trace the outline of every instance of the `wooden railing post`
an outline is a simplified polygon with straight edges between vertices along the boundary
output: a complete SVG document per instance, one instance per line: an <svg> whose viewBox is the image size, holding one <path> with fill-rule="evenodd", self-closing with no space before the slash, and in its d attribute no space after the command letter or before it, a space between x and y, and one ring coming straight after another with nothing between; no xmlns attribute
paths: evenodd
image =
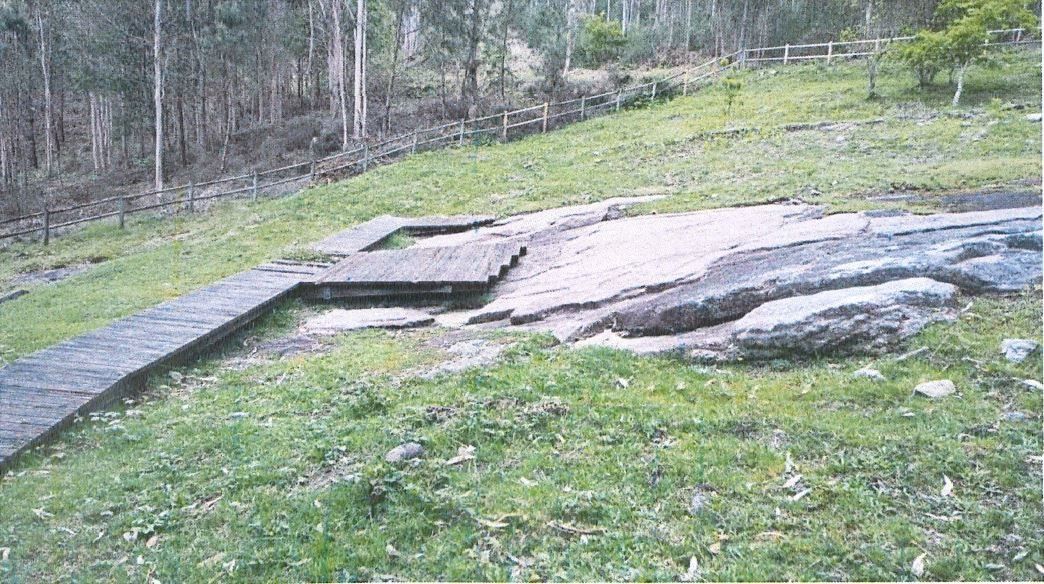
<svg viewBox="0 0 1044 584"><path fill-rule="evenodd" d="M586 96L582 96L581 98L580 113L581 120L584 120L586 117Z"/></svg>
<svg viewBox="0 0 1044 584"><path fill-rule="evenodd" d="M657 81L652 82L651 93L651 99L655 99L657 91Z"/></svg>
<svg viewBox="0 0 1044 584"><path fill-rule="evenodd" d="M783 63L785 65L788 63L789 59L790 47L789 43L787 43L784 48L784 52Z"/></svg>
<svg viewBox="0 0 1044 584"><path fill-rule="evenodd" d="M508 111L504 111L502 118L502 140L507 142L508 122Z"/></svg>
<svg viewBox="0 0 1044 584"><path fill-rule="evenodd" d="M45 206L43 213L43 245L48 245L50 237L50 210Z"/></svg>
<svg viewBox="0 0 1044 584"><path fill-rule="evenodd" d="M258 174L256 170L254 170L252 175L251 198L252 201L256 201L258 194Z"/></svg>
<svg viewBox="0 0 1044 584"><path fill-rule="evenodd" d="M466 118L462 118L460 123L458 144L463 146L465 131L465 126Z"/></svg>
<svg viewBox="0 0 1044 584"><path fill-rule="evenodd" d="M309 183L314 183L316 176L316 167L317 165L315 156L313 155L310 161L309 171Z"/></svg>
<svg viewBox="0 0 1044 584"><path fill-rule="evenodd" d="M687 96L687 92L689 75L689 71L687 69L683 74L683 96Z"/></svg>
<svg viewBox="0 0 1044 584"><path fill-rule="evenodd" d="M542 133L547 133L548 124L549 106L549 102L545 102L543 106L543 114L542 129Z"/></svg>
<svg viewBox="0 0 1044 584"><path fill-rule="evenodd" d="M827 61L828 65L831 64L832 60L833 52L833 44L832 40L828 42Z"/></svg>
<svg viewBox="0 0 1044 584"><path fill-rule="evenodd" d="M413 131L411 150L411 154L415 154L416 152L418 141L418 134L416 130Z"/></svg>
<svg viewBox="0 0 1044 584"><path fill-rule="evenodd" d="M621 106L622 90L623 89L618 89L616 97L615 106L615 112L619 112Z"/></svg>
<svg viewBox="0 0 1044 584"><path fill-rule="evenodd" d="M120 229L125 229L125 216L127 208L127 197L121 197L118 202L118 224Z"/></svg>
<svg viewBox="0 0 1044 584"><path fill-rule="evenodd" d="M874 39L874 50L875 56L880 50L880 39L879 37Z"/></svg>
<svg viewBox="0 0 1044 584"><path fill-rule="evenodd" d="M194 205L195 189L194 180L189 182L188 191L188 209L189 213L194 213ZM313 175L314 173L314 166L313 167ZM314 165L314 160L312 164Z"/></svg>

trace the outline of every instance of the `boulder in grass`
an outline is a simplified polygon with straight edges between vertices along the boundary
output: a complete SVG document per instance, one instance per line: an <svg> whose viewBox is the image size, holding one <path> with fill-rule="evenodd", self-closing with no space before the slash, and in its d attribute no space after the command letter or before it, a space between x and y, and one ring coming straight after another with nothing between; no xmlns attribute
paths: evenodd
<svg viewBox="0 0 1044 584"><path fill-rule="evenodd" d="M872 368L862 368L852 373L852 377L867 379L877 382L883 382L887 380L880 371Z"/></svg>
<svg viewBox="0 0 1044 584"><path fill-rule="evenodd" d="M385 456L385 460L390 463L395 464L422 457L425 452L424 447L418 443L414 442L408 442L391 449Z"/></svg>
<svg viewBox="0 0 1044 584"><path fill-rule="evenodd" d="M934 399L945 397L954 393L956 390L955 384L950 380L936 380L921 383L914 388L914 392L923 396Z"/></svg>
<svg viewBox="0 0 1044 584"><path fill-rule="evenodd" d="M1014 363L1020 363L1038 349L1039 344L1035 341L1027 339L1004 339L1001 344L1001 352L1008 361Z"/></svg>

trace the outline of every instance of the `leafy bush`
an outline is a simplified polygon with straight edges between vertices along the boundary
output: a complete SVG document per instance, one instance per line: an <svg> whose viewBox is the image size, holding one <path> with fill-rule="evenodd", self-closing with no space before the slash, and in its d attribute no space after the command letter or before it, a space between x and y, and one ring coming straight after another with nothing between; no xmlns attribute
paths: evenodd
<svg viewBox="0 0 1044 584"><path fill-rule="evenodd" d="M953 107L958 105L963 89L965 71L974 62L988 60L987 43L990 39L989 31L1012 28L1021 28L1032 31L1038 29L1039 21L1028 3L1023 0L942 0L936 9L936 21L945 27L937 32L925 30L917 34L913 42L899 50L900 59L914 67L922 86L927 85L942 66L952 67L956 72L956 89L952 102Z"/></svg>
<svg viewBox="0 0 1044 584"><path fill-rule="evenodd" d="M914 72L918 80L919 86L926 87L930 85L939 71L948 66L949 58L947 40L944 33L926 30L922 30L916 34L912 41L895 49L893 55L900 62L910 67Z"/></svg>
<svg viewBox="0 0 1044 584"><path fill-rule="evenodd" d="M591 67L596 67L619 58L623 48L627 42L619 23L614 21L607 21L599 16L589 16L584 19L581 29L576 50L577 56L584 65Z"/></svg>

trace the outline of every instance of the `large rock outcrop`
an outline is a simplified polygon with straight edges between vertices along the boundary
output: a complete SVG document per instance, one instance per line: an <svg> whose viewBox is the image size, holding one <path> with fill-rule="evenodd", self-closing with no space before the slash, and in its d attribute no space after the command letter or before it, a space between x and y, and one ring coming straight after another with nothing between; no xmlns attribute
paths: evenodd
<svg viewBox="0 0 1044 584"><path fill-rule="evenodd" d="M958 291L969 293L1014 292L1041 281L1041 207L924 215L869 212L825 215L820 207L802 204L778 204L687 213L622 217L621 208L641 200L627 199L513 217L472 232L424 240L421 246L525 238L530 253L494 291L494 299L478 311L445 314L440 320L452 324L490 323L552 332L563 341L580 341L649 350L685 350L698 354L753 358L792 352L820 352L829 348L875 350L888 346L933 321L953 315L948 303Z"/></svg>

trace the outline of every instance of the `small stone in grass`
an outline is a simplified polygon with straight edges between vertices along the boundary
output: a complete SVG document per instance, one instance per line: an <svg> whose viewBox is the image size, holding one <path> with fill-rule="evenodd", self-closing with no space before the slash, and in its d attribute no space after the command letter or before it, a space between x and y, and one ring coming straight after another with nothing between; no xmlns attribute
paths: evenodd
<svg viewBox="0 0 1044 584"><path fill-rule="evenodd" d="M856 378L865 378L877 382L882 382L887 380L880 371L872 368L862 368L852 373L852 376Z"/></svg>
<svg viewBox="0 0 1044 584"><path fill-rule="evenodd" d="M421 457L425 451L422 445L415 442L408 442L391 449L385 456L385 460L390 463L397 463Z"/></svg>
<svg viewBox="0 0 1044 584"><path fill-rule="evenodd" d="M1028 389L1039 391L1044 390L1044 384L1038 381L1030 379L1024 379L1021 383Z"/></svg>
<svg viewBox="0 0 1044 584"><path fill-rule="evenodd" d="M1027 339L1004 339L1001 344L1001 352L1009 362L1016 363L1021 363L1039 347L1039 344L1035 341Z"/></svg>
<svg viewBox="0 0 1044 584"><path fill-rule="evenodd" d="M1002 414L1002 419L1006 421L1013 422L1018 422L1026 420L1029 416L1025 413L1020 411L1007 411Z"/></svg>
<svg viewBox="0 0 1044 584"><path fill-rule="evenodd" d="M918 385L914 388L914 392L930 398L941 398L956 392L955 384L949 380L935 380L922 383Z"/></svg>
<svg viewBox="0 0 1044 584"><path fill-rule="evenodd" d="M700 484L695 487L691 497L689 510L692 515L697 515L705 509L710 502L712 494L714 490L710 485L704 484Z"/></svg>

